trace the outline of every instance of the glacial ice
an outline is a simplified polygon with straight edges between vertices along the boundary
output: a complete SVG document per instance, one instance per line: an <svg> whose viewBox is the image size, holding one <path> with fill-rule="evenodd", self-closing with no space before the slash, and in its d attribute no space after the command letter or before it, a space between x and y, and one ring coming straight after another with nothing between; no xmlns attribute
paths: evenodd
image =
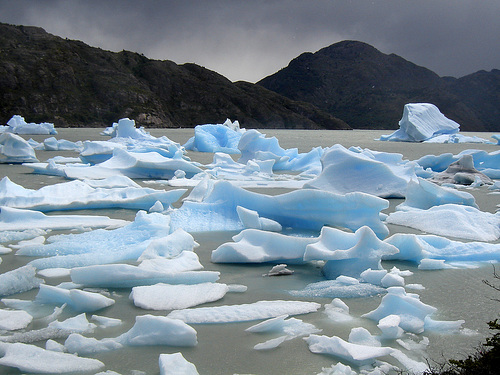
<svg viewBox="0 0 500 375"><path fill-rule="evenodd" d="M416 209L408 209L404 211L397 211L390 214L386 220L387 223L405 226L417 229L421 231L442 236L481 241L494 241L500 238L500 213L493 214L488 212L481 211L474 207L455 204L443 204L445 205L434 206L426 210Z"/></svg>
<svg viewBox="0 0 500 375"><path fill-rule="evenodd" d="M200 232L214 230L222 231L243 229L235 207L240 206L257 212L260 217L265 217L280 223L283 227L287 227L320 230L324 225L339 226L355 230L367 224L379 237L384 238L388 233L387 228L380 218L380 211L388 207L388 202L383 199L363 193L357 192L342 195L311 189L302 189L279 195L273 196L251 192L235 186L225 181L218 181L210 188L200 191L195 189L192 193L196 198L191 201L191 195L186 198L182 206L170 213L172 229L182 228L189 232Z"/></svg>
<svg viewBox="0 0 500 375"><path fill-rule="evenodd" d="M43 349L36 346L20 343L0 343L0 354L4 354L0 360L0 365L18 368L21 371L31 373L42 373L59 374L79 372L86 372L97 371L103 368L104 364L100 361L95 359L79 357L72 354L57 352Z"/></svg>
<svg viewBox="0 0 500 375"><path fill-rule="evenodd" d="M201 152L220 152L228 154L239 154L238 144L242 135L245 130L240 128L238 121L232 122L228 119L222 124L213 124L197 125L194 129L194 136L189 139L183 147L186 149Z"/></svg>
<svg viewBox="0 0 500 375"><path fill-rule="evenodd" d="M474 183L478 178L482 184L493 184L493 181L485 174L477 170L474 166L474 160L472 154L464 154L456 161L451 163L446 170L435 175L430 180L441 184L446 183L465 185L470 185ZM495 169L499 169L497 165Z"/></svg>
<svg viewBox="0 0 500 375"><path fill-rule="evenodd" d="M195 365L187 361L180 352L169 354L160 354L159 359L160 375L199 375Z"/></svg>
<svg viewBox="0 0 500 375"><path fill-rule="evenodd" d="M428 103L409 103L404 106L402 118L399 122L400 129L389 135L381 136L379 140L387 141L422 142L443 134L455 134L459 132L460 125L454 121L447 118L443 115L435 105Z"/></svg>
<svg viewBox="0 0 500 375"><path fill-rule="evenodd" d="M27 327L31 322L33 318L30 314L25 311L21 310L10 310L0 309L0 330L4 330L9 331L22 329Z"/></svg>
<svg viewBox="0 0 500 375"><path fill-rule="evenodd" d="M8 128L5 130L8 132L18 134L42 134L40 135L58 134L54 127L54 124L45 122L37 124L38 123L26 123L25 118L19 115L15 115L7 122Z"/></svg>
<svg viewBox="0 0 500 375"><path fill-rule="evenodd" d="M49 137L51 138L46 138L43 142L39 143L31 139L28 141L35 150L56 151L75 151L80 152L83 147L83 143L80 141L74 142L62 139L57 139L54 137Z"/></svg>
<svg viewBox="0 0 500 375"><path fill-rule="evenodd" d="M368 150L347 149L340 145L335 145L325 151L321 159L322 171L317 177L304 185L305 188L315 188L339 194L344 194L355 191L362 192L386 198L393 197L404 197L408 183L417 178L415 171L417 164L403 160L401 154L378 153Z"/></svg>
<svg viewBox="0 0 500 375"><path fill-rule="evenodd" d="M191 285L180 284L178 285L172 285L159 283L154 285L146 286L133 287L130 296L136 306L144 309L157 310L173 310L193 307L205 303L220 300L228 291L229 287L225 284L209 282Z"/></svg>
<svg viewBox="0 0 500 375"><path fill-rule="evenodd" d="M385 293L386 289L370 283L360 281L354 278L349 277L340 277L334 280L325 280L309 284L301 290L292 290L288 292L293 296L311 298L315 297L324 298L359 298L368 297Z"/></svg>
<svg viewBox="0 0 500 375"><path fill-rule="evenodd" d="M27 291L37 287L44 282L42 279L36 277L36 270L33 266L28 265L9 271L0 274L0 296L6 296Z"/></svg>
<svg viewBox="0 0 500 375"><path fill-rule="evenodd" d="M98 182L90 180L81 181L77 180L45 186L37 190L27 189L11 181L7 176L0 181L0 206L7 206L17 208L27 208L40 211L110 208L119 208L147 210L159 200L165 208L177 201L187 191L183 189L177 189L169 191L130 186L124 187L113 187L113 180L119 183L123 181L118 175Z"/></svg>
<svg viewBox="0 0 500 375"><path fill-rule="evenodd" d="M254 303L237 305L227 305L211 307L202 307L178 310L174 310L166 316L175 319L179 319L187 323L192 324L222 323L252 321L254 320L267 319L284 315L293 315L304 314L316 311L322 306L314 302L272 300L274 301L259 301Z"/></svg>
<svg viewBox="0 0 500 375"><path fill-rule="evenodd" d="M21 137L17 135L10 133L0 133L0 163L13 163L38 162L35 152L31 145Z"/></svg>

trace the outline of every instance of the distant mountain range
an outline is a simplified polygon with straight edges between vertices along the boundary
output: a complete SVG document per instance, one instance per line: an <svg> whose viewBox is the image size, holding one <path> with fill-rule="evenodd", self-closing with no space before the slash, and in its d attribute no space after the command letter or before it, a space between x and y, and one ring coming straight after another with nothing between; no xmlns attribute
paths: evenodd
<svg viewBox="0 0 500 375"><path fill-rule="evenodd" d="M441 77L426 68L420 67L394 54L388 55L363 42L347 41L334 44L315 53L305 53L290 62L287 67L255 84L244 82L231 82L221 75L195 64L177 64L171 61L152 60L143 55L127 51L116 53L89 46L82 42L65 39L52 35L37 27L0 24L0 124L5 124L14 113L24 116L28 122L52 121L57 126L107 126L123 117L133 118L140 125L152 127L192 127L199 124L224 122L226 118L239 121L243 127L254 128L349 129L354 128L379 129L396 129L405 104L411 102L429 102L437 105L445 115L461 124L461 130L500 131L500 70L482 71L461 78Z"/></svg>
<svg viewBox="0 0 500 375"><path fill-rule="evenodd" d="M343 41L322 49L315 53L304 53L290 62L288 66L258 82L262 86L294 100L306 101L344 120L353 128L376 129L395 129L401 116L404 104L414 102L427 102L435 104L441 112L461 125L461 130L476 131L500 131L500 70L482 71L460 78L440 77L430 70L416 65L394 54L384 54L368 44L356 41Z"/></svg>
<svg viewBox="0 0 500 375"><path fill-rule="evenodd" d="M153 127L192 127L199 124L224 122L228 118L239 121L243 127L254 128L351 129L346 123L308 103L302 103L287 98L258 85L242 82L233 83L221 75L195 64L178 65L171 61L161 61L149 59L142 55L126 51L115 53L88 46L82 42L64 39L50 34L38 27L16 26L0 23L0 124L4 124L15 114L23 115L28 122L52 122L57 126L109 126L121 118L128 117L134 119L138 124Z"/></svg>

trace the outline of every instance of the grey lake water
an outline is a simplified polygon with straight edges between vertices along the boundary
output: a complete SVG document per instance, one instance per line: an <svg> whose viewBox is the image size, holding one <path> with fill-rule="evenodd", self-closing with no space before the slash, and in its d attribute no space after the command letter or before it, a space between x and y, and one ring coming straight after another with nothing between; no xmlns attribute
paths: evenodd
<svg viewBox="0 0 500 375"><path fill-rule="evenodd" d="M106 369L122 374L159 374L158 358L160 354L181 352L186 359L196 365L200 375L247 374L292 374L314 375L338 361L332 356L311 354L304 339L298 338L285 342L276 349L265 351L254 350L252 346L278 336L274 334L260 334L245 332L254 322L241 323L192 325L197 330L198 345L191 348L161 346L141 347L130 347L93 356L105 363ZM418 294L422 302L438 308L433 318L437 320L465 320L465 333L455 334L424 333L415 337L416 342L427 336L430 342L424 353L406 353L415 359L441 363L447 358L461 358L470 353L489 335L487 322L499 317L500 303L491 299L500 297L497 293L483 283L484 278L493 282L493 265L472 269L422 271L417 269L415 264L402 262L382 262L386 270L395 266L402 270L411 270L413 275L405 278L406 284L422 284L425 290L407 290ZM221 244L230 241L235 232L193 233L200 246L195 250L206 270L221 272L220 282L228 284L243 284L249 288L245 293L228 293L222 300L204 305L211 306L249 303L261 300L303 300L326 304L332 301L327 298L293 298L287 291L301 289L310 283L323 280L320 269L310 265L290 266L294 271L294 275L278 277L262 277L271 268L270 264L248 265L214 264L210 262L210 253ZM314 131L292 130L261 130L268 136L276 136L283 148L297 147L301 153L317 146L328 147L338 143L347 147L358 146L372 150L401 153L406 159L414 160L428 154L457 153L466 149L481 149L489 152L498 150L500 146L483 144L425 144L375 141L379 136L390 131ZM343 299L355 319L348 323L338 323L329 319L322 310L297 317L316 326L327 336L339 336L346 340L352 327L365 327L374 335L380 334L375 323L359 316L376 308L380 304L381 296L366 298ZM150 311L135 307L129 297L130 289L109 290L116 304L95 314L122 319L124 324L115 328L98 329L91 335L96 338L115 337L132 327L136 316L145 314L166 315L169 311ZM63 178L31 174L31 168L19 165L0 165L0 179L7 175L14 182L26 187L35 189L45 185L63 182ZM466 190L474 195L480 210L494 213L500 201L500 195L490 193L486 187ZM72 141L82 140L107 140L98 133L104 129L57 129L59 134L55 137ZM194 133L193 129L149 129L153 136L165 135L172 140L184 144ZM74 211L75 214L107 215L113 218L133 220L136 212L131 210L102 209ZM17 256L13 252L2 256L3 261L0 265L0 274L18 267L33 259ZM41 162L57 155L78 156L76 152L59 152L37 151L37 156ZM192 160L206 164L212 162L213 154L188 152ZM31 300L37 295L37 289L9 297ZM268 194L284 193L287 189L262 188L253 190ZM391 225L391 235L398 232L419 233L412 229ZM16 369L0 366L0 374L21 374ZM46 283L54 286L69 278L47 278ZM489 139L492 133L462 133ZM388 213L403 200L392 199ZM49 136L24 136L41 142ZM147 185L138 179L140 185L161 189L165 185ZM398 364L392 357L383 357L385 361ZM45 341L37 344L44 347ZM396 343L389 343L399 348Z"/></svg>

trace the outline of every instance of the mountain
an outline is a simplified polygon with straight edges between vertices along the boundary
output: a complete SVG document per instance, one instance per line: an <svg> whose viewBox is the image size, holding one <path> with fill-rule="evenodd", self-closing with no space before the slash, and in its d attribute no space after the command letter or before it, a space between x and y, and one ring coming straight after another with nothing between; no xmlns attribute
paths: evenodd
<svg viewBox="0 0 500 375"><path fill-rule="evenodd" d="M5 124L12 115L19 114L25 117L28 122L52 122L57 126L109 126L120 118L127 117L134 119L140 125L155 127L192 127L199 124L224 122L228 118L239 121L243 127L255 128L350 129L346 123L308 103L301 103L282 96L261 86L244 82L233 83L219 74L194 64L179 65L171 61L152 60L143 55L127 51L116 53L88 46L83 42L65 39L52 35L37 27L0 24L0 124Z"/></svg>
<svg viewBox="0 0 500 375"><path fill-rule="evenodd" d="M440 77L430 70L416 65L395 54L384 54L366 43L355 41L343 41L324 48L314 53L304 53L291 61L288 66L258 82L262 86L294 100L309 102L323 110L341 118L354 128L377 129L391 129L398 128L398 122L402 115L404 104L414 102L427 102L435 104L445 115L461 124L461 130L478 131L500 131L500 70L494 70L490 72L481 71L458 79L450 77Z"/></svg>

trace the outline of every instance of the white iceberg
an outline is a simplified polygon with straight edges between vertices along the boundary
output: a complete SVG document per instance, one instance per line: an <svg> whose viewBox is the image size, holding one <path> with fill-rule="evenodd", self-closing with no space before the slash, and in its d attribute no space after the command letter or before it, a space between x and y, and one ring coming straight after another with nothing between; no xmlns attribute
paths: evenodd
<svg viewBox="0 0 500 375"><path fill-rule="evenodd" d="M51 138L46 138L43 142L39 143L31 139L27 142L30 142L35 150L56 151L75 151L80 152L83 147L83 143L80 141L74 142L62 139L57 139L54 137L49 137Z"/></svg>
<svg viewBox="0 0 500 375"><path fill-rule="evenodd" d="M289 292L292 296L296 296L312 298L314 297L325 298L359 298L368 297L380 294L385 293L386 289L370 283L364 282L360 282L359 280L349 277L341 276L334 280L325 280L309 284L301 290L293 290Z"/></svg>
<svg viewBox="0 0 500 375"><path fill-rule="evenodd" d="M4 354L0 360L0 365L11 367L15 367L24 372L34 373L62 374L66 373L98 371L105 366L101 361L90 358L84 358L71 354L52 351L43 349L36 346L20 343L9 344L5 343L0 343L0 354Z"/></svg>
<svg viewBox="0 0 500 375"><path fill-rule="evenodd" d="M26 265L10 271L5 272L0 275L0 296L6 296L27 291L40 286L44 281L41 279L36 277L36 269L30 265Z"/></svg>
<svg viewBox="0 0 500 375"><path fill-rule="evenodd" d="M321 159L322 171L317 177L304 185L305 188L312 188L324 190L338 194L344 194L356 191L362 192L382 197L404 197L408 182L417 178L415 171L417 164L412 162L403 161L401 154L380 153L368 150L347 149L340 145L335 145L325 151Z"/></svg>
<svg viewBox="0 0 500 375"><path fill-rule="evenodd" d="M151 286L140 286L132 288L130 296L136 306L144 309L157 310L171 310L189 308L205 303L220 300L230 290L226 284L213 283L209 282L192 285L172 285L159 283Z"/></svg>
<svg viewBox="0 0 500 375"><path fill-rule="evenodd" d="M19 136L11 133L0 133L0 163L14 163L37 162L38 160L36 157L35 151L29 143Z"/></svg>
<svg viewBox="0 0 500 375"><path fill-rule="evenodd" d="M399 123L400 128L390 135L381 136L379 140L386 141L420 142L425 141L442 134L454 134L459 132L460 125L454 121L447 118L443 115L435 105L428 103L409 103L404 106L403 115Z"/></svg>
<svg viewBox="0 0 500 375"><path fill-rule="evenodd" d="M434 206L426 210L416 209L408 209L404 211L399 211L391 213L386 220L387 223L411 227L430 234L480 241L494 241L500 238L500 213L493 214L481 211L474 207L454 204L443 204L445 205Z"/></svg>
<svg viewBox="0 0 500 375"><path fill-rule="evenodd" d="M283 315L293 315L304 314L317 311L322 306L314 302L273 300L274 301L259 301L254 303L237 305L229 305L210 307L204 307L176 310L169 313L168 317L175 319L179 319L187 323L194 324L220 323L239 322L273 318Z"/></svg>
<svg viewBox="0 0 500 375"><path fill-rule="evenodd" d="M58 134L54 127L54 124L45 122L37 124L38 123L27 123L23 117L19 115L14 115L7 123L8 127L7 131L12 133L19 134L41 134L41 135Z"/></svg>
<svg viewBox="0 0 500 375"><path fill-rule="evenodd" d="M159 359L160 375L199 375L195 365L187 361L180 352L169 354L160 354Z"/></svg>
<svg viewBox="0 0 500 375"><path fill-rule="evenodd" d="M237 120L233 124L228 118L224 124L213 124L197 125L194 129L194 136L188 140L184 147L186 149L201 152L220 152L228 154L239 154L238 144L244 130L241 129Z"/></svg>
<svg viewBox="0 0 500 375"><path fill-rule="evenodd" d="M27 327L31 322L34 318L30 314L25 311L21 310L10 310L0 309L0 330L4 330L9 331L23 329Z"/></svg>

